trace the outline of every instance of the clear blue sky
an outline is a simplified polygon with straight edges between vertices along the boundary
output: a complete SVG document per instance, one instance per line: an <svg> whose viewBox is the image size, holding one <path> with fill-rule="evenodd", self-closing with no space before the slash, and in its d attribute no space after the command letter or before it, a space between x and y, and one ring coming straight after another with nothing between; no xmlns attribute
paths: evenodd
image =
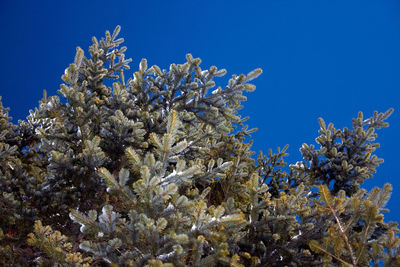
<svg viewBox="0 0 400 267"><path fill-rule="evenodd" d="M202 59L204 68L212 65L228 69L228 74L247 72L260 66L265 71L255 82L257 90L249 95L241 114L252 116L247 124L260 130L253 135L255 141L253 149L257 151L289 144L289 164L300 160L299 148L303 142L313 143L319 127L316 119L320 116L339 127L351 126L351 120L361 110L368 116L375 110L385 111L391 107L395 107L395 113L388 119L391 126L378 132L381 145L376 154L386 160L379 168L376 177L367 182L367 189L390 181L394 186L394 192L388 206L391 211L385 218L400 221L400 175L397 168L400 136L400 2L396 0L356 0L352 1L314 0L289 1L283 0L238 1L175 0L165 1L39 1L0 1L0 47L2 63L0 67L0 94L4 105L11 108L10 113L14 120L25 119L29 109L33 109L41 98L43 89L47 90L49 95L54 95L59 87L64 69L73 61L76 46L80 46L87 51L92 36L102 37L106 29L113 30L116 25L122 25L121 36L126 39L127 56L133 58L132 69L136 70L141 58L148 58L149 65L156 64L166 69L170 63L184 63L186 52Z"/></svg>

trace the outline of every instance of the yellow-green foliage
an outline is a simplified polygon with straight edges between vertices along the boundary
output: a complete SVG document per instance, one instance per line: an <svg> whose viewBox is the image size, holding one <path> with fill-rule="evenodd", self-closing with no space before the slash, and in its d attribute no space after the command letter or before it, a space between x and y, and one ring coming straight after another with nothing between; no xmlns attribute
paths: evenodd
<svg viewBox="0 0 400 267"><path fill-rule="evenodd" d="M66 240L69 239L64 235L63 235L58 231L53 231L50 226L43 226L40 220L37 220L34 225L34 233L28 234L27 244L31 246L36 247L45 252L46 258L39 257L34 260L44 265L46 261L47 264L56 262L60 263L64 266L83 266L81 267L89 266L92 261L92 257L87 257L83 258L80 252L71 253L72 248L72 244Z"/></svg>
<svg viewBox="0 0 400 267"><path fill-rule="evenodd" d="M216 86L214 78L225 75L226 71L213 66L204 70L200 67L201 60L188 54L184 64L171 64L167 71L155 65L150 67L144 58L132 78L126 79L124 74L131 60L125 58L126 47L120 47L123 39L116 39L121 28L117 27L113 34L108 32L100 41L95 38L87 56L82 48L77 48L75 59L62 76L64 83L58 92L63 101L58 96L44 97L26 119L15 125L9 122L8 111L0 105L0 257L2 265L77 266L374 266L400 266L399 243L397 223L384 221L383 213L392 189L389 184L368 192L361 187L366 178L371 178L382 161L373 154L377 147L375 130L387 126L386 120L392 112L376 113L370 118L364 119L362 113L354 120L352 129L339 130L319 119L320 135L316 140L319 146L304 144L301 149L304 161L287 166L284 159L288 145L274 153L271 148L265 156L260 152L256 161L247 138L257 129L248 129L238 111L246 98L242 92L254 91L255 85L248 83L262 73L259 68L246 75L233 75L225 87Z"/></svg>

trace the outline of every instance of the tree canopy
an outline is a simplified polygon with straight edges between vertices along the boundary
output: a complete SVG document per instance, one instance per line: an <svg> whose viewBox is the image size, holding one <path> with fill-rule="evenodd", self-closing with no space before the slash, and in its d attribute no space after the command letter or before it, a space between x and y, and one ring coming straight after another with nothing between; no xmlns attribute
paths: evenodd
<svg viewBox="0 0 400 267"><path fill-rule="evenodd" d="M118 37L120 26L112 34L107 31L104 39L93 39L87 55L78 46L74 62L65 70L58 96L45 96L25 120L13 125L7 109L0 105L0 261L3 265L78 266L268 266L400 266L399 241L397 223L384 221L385 206L393 189L390 184L367 191L361 187L366 179L372 178L382 160L374 154L377 147L375 130L388 126L386 120L394 109L365 118L360 111L351 128L338 129L319 118L320 131L315 144L304 144L300 149L304 160L288 166L285 160L287 146L256 155L251 149L251 133L257 129L249 129L239 112L246 97L242 94L256 89L251 81L261 74L261 68L247 74L233 75L225 86L217 86L214 78L225 75L227 70L214 67L202 70L200 59L188 54L184 64L171 64L168 71L154 65L149 68L144 58L132 78L126 79L124 73L132 59L125 59L126 47L120 47L124 40Z"/></svg>

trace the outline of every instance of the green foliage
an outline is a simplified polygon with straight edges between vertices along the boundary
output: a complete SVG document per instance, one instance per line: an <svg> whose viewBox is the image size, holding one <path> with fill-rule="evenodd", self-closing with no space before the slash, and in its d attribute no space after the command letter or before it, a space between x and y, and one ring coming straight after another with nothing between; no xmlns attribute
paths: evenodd
<svg viewBox="0 0 400 267"><path fill-rule="evenodd" d="M389 126L384 120L389 117L394 110L390 108L387 112L381 113L375 112L373 117L363 121L363 114L360 112L357 119L353 119L353 129L344 128L343 130L336 130L331 122L327 128L323 119L319 117L320 131L319 129L320 136L316 138L316 142L320 145L320 149L316 150L313 145L303 144L300 150L305 160L309 161L309 166L306 168L304 163L293 167L304 176L298 181L309 185L328 184L333 183L332 192L337 193L341 190L345 191L347 195L351 196L360 189L360 185L368 178L371 178L376 171L376 167L384 161L371 154L379 147L379 143L372 143L375 139L377 135L374 130Z"/></svg>
<svg viewBox="0 0 400 267"><path fill-rule="evenodd" d="M377 266L400 266L399 243L397 223L384 221L383 214L392 189L389 184L366 192L361 186L367 177L371 179L381 161L373 153L377 147L375 130L389 125L385 121L394 110L374 114L372 118L364 119L362 113L353 122L353 129L338 130L319 119L321 134L316 140L320 147L304 144L301 149L305 161L293 164L285 171L286 146L275 153L270 149L267 155L260 153L256 162L252 157L254 153L246 139L256 129L248 129L238 112L246 97L242 94L256 89L249 82L262 73L260 69L244 74L232 76L225 87L217 87L214 78L225 75L226 71L213 66L205 70L200 67L201 60L188 54L184 64L171 64L169 70L162 70L157 66L148 67L146 59L141 60L137 71L126 81L124 73L131 59L125 59L126 47L120 47L123 39L116 39L120 28L99 41L95 37L87 55L78 47L74 62L66 69L59 93L63 101L58 96L44 97L26 119L15 125L10 122L7 109L0 105L0 212L0 257L3 265L77 266Z"/></svg>
<svg viewBox="0 0 400 267"><path fill-rule="evenodd" d="M38 248L45 253L46 257L39 256L34 260L40 265L50 265L55 262L62 262L62 266L83 266L81 267L89 266L92 261L92 257L87 257L83 258L80 252L72 253L71 254L72 244L67 241L67 237L63 235L58 231L54 231L50 226L43 226L40 220L37 220L34 225L34 233L28 234L27 244Z"/></svg>

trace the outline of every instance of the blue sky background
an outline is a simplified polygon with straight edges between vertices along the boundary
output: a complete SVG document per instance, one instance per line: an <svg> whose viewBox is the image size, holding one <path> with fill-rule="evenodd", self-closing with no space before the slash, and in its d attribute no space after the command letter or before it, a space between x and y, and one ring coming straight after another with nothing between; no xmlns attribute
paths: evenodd
<svg viewBox="0 0 400 267"><path fill-rule="evenodd" d="M141 58L147 58L149 65L156 64L165 69L171 63L183 63L187 52L203 60L203 68L215 65L219 68L227 68L229 76L235 73L246 73L260 66L264 72L256 81L257 90L249 94L241 114L250 116L249 126L260 128L253 136L255 152L290 144L288 162L293 163L301 159L299 149L302 143L315 143L319 128L317 118L321 116L328 122L333 122L337 128L351 127L351 120L361 110L368 117L376 110L385 111L391 107L395 107L395 112L388 120L391 126L378 132L381 146L376 155L385 159L374 178L366 182L366 187L381 186L388 181L394 185L394 192L388 206L391 211L385 218L400 221L400 185L398 165L400 118L400 2L396 0L355 0L351 1L315 0L288 1L284 0L237 1L177 0L162 1L0 1L0 33L1 37L0 92L4 106L10 107L14 122L27 116L29 109L36 107L45 88L50 96L56 94L65 68L73 61L76 46L81 46L86 52L93 36L102 37L108 28L111 32L118 24L122 26L121 37L125 37L125 44L128 48L126 55L133 58L132 70L136 70ZM223 86L226 79L220 79Z"/></svg>

